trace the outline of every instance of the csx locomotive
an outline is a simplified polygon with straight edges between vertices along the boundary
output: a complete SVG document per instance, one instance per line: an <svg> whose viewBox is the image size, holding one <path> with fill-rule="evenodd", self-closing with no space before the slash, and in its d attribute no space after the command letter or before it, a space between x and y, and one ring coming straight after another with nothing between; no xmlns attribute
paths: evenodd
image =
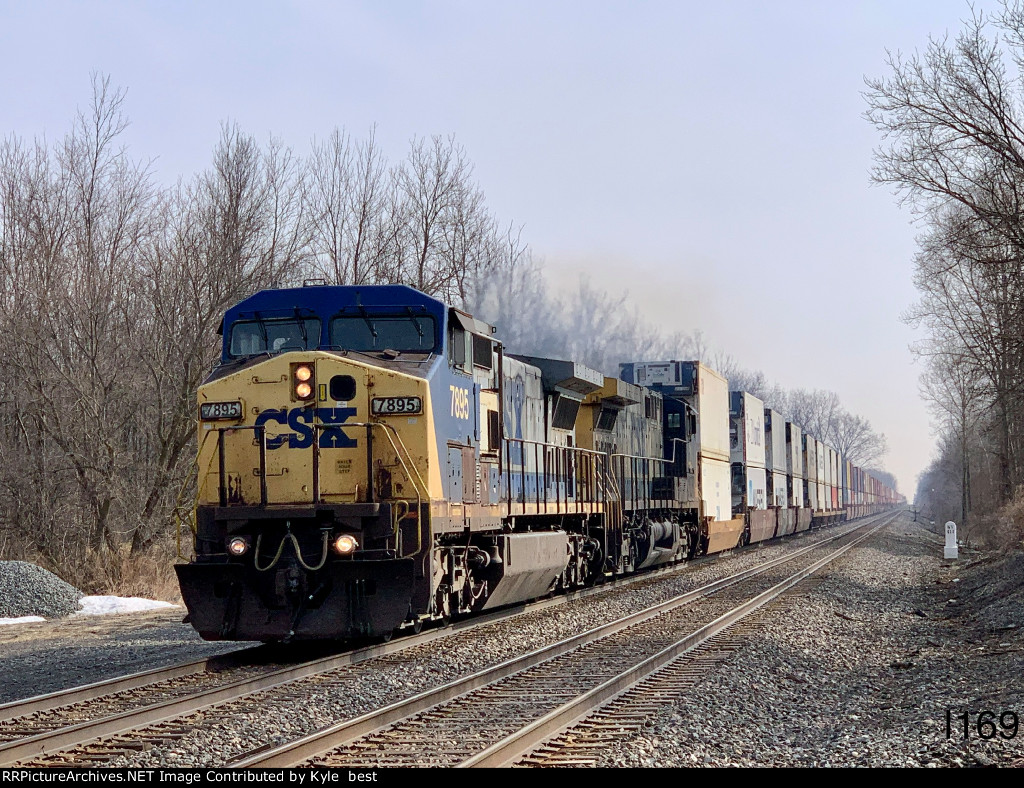
<svg viewBox="0 0 1024 788"><path fill-rule="evenodd" d="M821 444L743 392L729 393L726 380L701 362L625 363L617 379L572 361L510 355L495 338L492 326L407 286L312 286L259 292L229 309L222 320L222 358L198 392L198 488L192 560L175 566L190 622L204 639L275 641L382 637L459 615L515 603L639 570L864 514L896 502L895 494Z"/></svg>

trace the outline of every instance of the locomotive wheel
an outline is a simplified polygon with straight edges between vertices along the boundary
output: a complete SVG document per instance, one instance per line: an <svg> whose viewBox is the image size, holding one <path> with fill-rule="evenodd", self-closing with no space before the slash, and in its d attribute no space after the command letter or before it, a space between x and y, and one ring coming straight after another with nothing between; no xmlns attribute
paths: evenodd
<svg viewBox="0 0 1024 788"><path fill-rule="evenodd" d="M413 635L420 634L423 628L423 620L420 618L416 618L412 624L411 629Z"/></svg>

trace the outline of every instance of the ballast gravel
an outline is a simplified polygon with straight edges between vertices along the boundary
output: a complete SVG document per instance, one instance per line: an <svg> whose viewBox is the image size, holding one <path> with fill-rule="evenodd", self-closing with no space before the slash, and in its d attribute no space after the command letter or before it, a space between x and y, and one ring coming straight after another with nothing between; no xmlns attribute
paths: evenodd
<svg viewBox="0 0 1024 788"><path fill-rule="evenodd" d="M0 561L0 618L14 618L30 616L41 616L45 618L57 618L67 616L79 610L79 601L85 594L54 574L34 564L22 561Z"/></svg>
<svg viewBox="0 0 1024 788"><path fill-rule="evenodd" d="M1009 556L998 571L970 571L970 556L958 562L943 562L941 541L909 522L909 516L843 559L812 592L766 612L741 649L682 701L669 703L648 719L642 732L625 738L593 763L600 767L700 766L893 767L968 767L1024 764L1024 637L1023 577L1013 571L1021 557ZM966 606L965 587L980 596L985 588L990 594L989 605ZM1016 605L1005 603L1016 595Z"/></svg>
<svg viewBox="0 0 1024 788"><path fill-rule="evenodd" d="M684 701L666 703L638 733L625 735L606 752L595 753L594 765L619 767L686 766L972 766L1021 762L1024 729L1014 737L983 741L977 734L977 713L1015 711L1024 726L1024 694L1021 689L1023 606L1012 604L1013 568L1000 574L1010 596L967 554L961 562L943 562L941 541L905 517L848 554L807 594L793 596L782 609L766 609L737 652L698 683ZM108 766L219 766L255 749L279 743L395 701L671 597L716 578L829 535L826 531L748 550L574 602L459 633L432 643L194 715L181 722L193 730L182 738L155 743L150 750L112 760ZM946 714L969 712L969 738L946 737ZM106 642L111 658L134 633L127 630ZM987 592L996 596L978 609ZM59 670L59 659L43 669Z"/></svg>
<svg viewBox="0 0 1024 788"><path fill-rule="evenodd" d="M305 679L259 695L259 700L245 699L192 715L185 723L194 730L174 744L155 744L150 750L115 759L108 764L113 767L157 766L174 767L220 766L251 751L284 742L384 706L669 599L721 577L761 563L785 552L835 536L834 531L821 531L723 556L718 560L696 563L675 572L612 589L595 596L458 633L439 641L333 672L326 676Z"/></svg>

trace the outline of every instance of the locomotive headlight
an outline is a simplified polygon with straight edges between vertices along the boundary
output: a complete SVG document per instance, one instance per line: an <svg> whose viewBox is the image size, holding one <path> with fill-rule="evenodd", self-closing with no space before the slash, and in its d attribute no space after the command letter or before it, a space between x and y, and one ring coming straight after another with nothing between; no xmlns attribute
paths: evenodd
<svg viewBox="0 0 1024 788"><path fill-rule="evenodd" d="M334 550L340 555L349 555L354 552L358 545L356 538L348 534L342 534L336 538L333 544Z"/></svg>
<svg viewBox="0 0 1024 788"><path fill-rule="evenodd" d="M249 548L248 540L242 537L235 537L230 539L227 546L228 552L232 555L237 557L245 554Z"/></svg>
<svg viewBox="0 0 1024 788"><path fill-rule="evenodd" d="M314 367L310 362L291 364L292 399L300 401L313 399L315 395Z"/></svg>

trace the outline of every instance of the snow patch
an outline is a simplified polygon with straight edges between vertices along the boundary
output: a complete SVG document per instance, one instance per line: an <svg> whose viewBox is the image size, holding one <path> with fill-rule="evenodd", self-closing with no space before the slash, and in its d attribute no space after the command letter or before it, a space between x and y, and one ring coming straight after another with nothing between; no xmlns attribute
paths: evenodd
<svg viewBox="0 0 1024 788"><path fill-rule="evenodd" d="M41 622L45 621L45 618L38 616L22 616L24 617L0 618L0 626L5 625Z"/></svg>
<svg viewBox="0 0 1024 788"><path fill-rule="evenodd" d="M166 608L174 608L179 606L166 602L134 597L100 596L85 596L80 599L81 609L72 614L76 616L123 614ZM20 617L0 617L0 626L21 624L48 621L42 616L22 616Z"/></svg>
<svg viewBox="0 0 1024 788"><path fill-rule="evenodd" d="M85 596L80 599L81 610L72 615L104 615L129 613L164 608L178 607L170 603L135 597L97 596Z"/></svg>

